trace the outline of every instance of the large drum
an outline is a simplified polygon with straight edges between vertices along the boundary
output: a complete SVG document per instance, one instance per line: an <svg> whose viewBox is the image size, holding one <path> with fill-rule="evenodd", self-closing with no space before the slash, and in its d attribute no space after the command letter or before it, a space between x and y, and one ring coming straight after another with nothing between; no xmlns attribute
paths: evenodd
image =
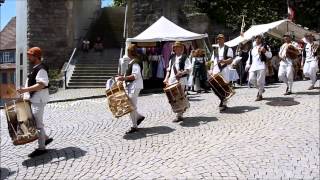
<svg viewBox="0 0 320 180"><path fill-rule="evenodd" d="M25 100L20 99L18 100L14 100L10 102L5 104L5 109L8 126L9 134L12 140L14 145L21 145L29 143L34 141L38 139L38 133L35 120L32 113L31 109L30 102Z"/></svg>
<svg viewBox="0 0 320 180"><path fill-rule="evenodd" d="M134 109L133 105L125 91L124 87L122 83L117 82L115 83L114 83L112 87L106 91L106 94L109 108L115 118L118 118L123 116L133 111Z"/></svg>
<svg viewBox="0 0 320 180"><path fill-rule="evenodd" d="M224 79L220 74L213 74L215 75L211 75L208 81L214 91L220 99L228 99L234 95L235 93L234 91Z"/></svg>
<svg viewBox="0 0 320 180"><path fill-rule="evenodd" d="M176 83L174 84L173 84L164 88L164 91L166 95L174 113L182 113L186 111L190 106L188 99L187 99L182 87L180 83Z"/></svg>

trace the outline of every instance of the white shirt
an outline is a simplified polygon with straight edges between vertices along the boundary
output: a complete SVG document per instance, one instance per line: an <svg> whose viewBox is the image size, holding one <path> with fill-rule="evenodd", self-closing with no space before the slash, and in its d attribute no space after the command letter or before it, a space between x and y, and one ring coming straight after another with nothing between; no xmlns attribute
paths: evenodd
<svg viewBox="0 0 320 180"><path fill-rule="evenodd" d="M213 66L212 68L213 74L219 73L220 71L220 70L217 64L218 64L219 61L224 60L224 50L225 46L221 47L218 47L218 55L216 59L215 51L214 50L211 58L212 63L213 61ZM227 57L229 57L233 58L233 52L232 48L229 48L227 52Z"/></svg>
<svg viewBox="0 0 320 180"><path fill-rule="evenodd" d="M311 43L307 43L305 48L306 54L305 61L307 62L311 61L315 61L317 59L314 55L312 51L312 44Z"/></svg>
<svg viewBox="0 0 320 180"><path fill-rule="evenodd" d="M131 92L135 90L139 90L143 89L143 80L141 74L141 69L140 64L139 66L136 62L134 65L133 63L131 75L133 75L135 78L135 80L129 83L128 82L127 89ZM133 60L131 60L129 64L133 62Z"/></svg>
<svg viewBox="0 0 320 180"><path fill-rule="evenodd" d="M174 67L175 65L176 70L179 71L180 71L179 64L180 60L182 56L181 54L180 56L176 56L175 58L175 62L174 66L173 67L172 62L172 60L169 61L169 65L168 70L170 70L169 68L171 67L171 72L169 76L168 83L170 85L178 82L175 76L174 69ZM190 72L192 65L191 67L191 63L188 57L185 61L184 71L185 70L189 70L189 72ZM181 79L180 77L179 83L180 81L181 85L187 85L187 77L183 77Z"/></svg>
<svg viewBox="0 0 320 180"><path fill-rule="evenodd" d="M265 69L265 62L261 61L259 52L258 51L261 46L261 43L260 45L256 45L251 51L251 53L249 53L249 57L246 63L248 67L249 65L250 67L250 68L249 71L249 72L258 71L256 70L261 70ZM272 57L272 53L267 49L266 53L265 54L268 60L269 59ZM252 62L251 67L250 64L250 58L252 55Z"/></svg>
<svg viewBox="0 0 320 180"><path fill-rule="evenodd" d="M47 103L49 100L49 90L50 89L47 88L34 92L33 96L30 98L30 93L24 93L24 99L30 99L31 102L34 103ZM41 82L44 86L48 86L49 82L48 74L47 73L44 69L40 69L37 74L36 77L36 82L39 83ZM28 87L28 80L30 79L27 79L26 82L25 87ZM37 65L32 68L39 66Z"/></svg>
<svg viewBox="0 0 320 180"><path fill-rule="evenodd" d="M282 60L280 61L280 65L291 65L293 64L293 60L286 56L287 50L289 45L292 45L296 47L296 44L290 43L284 43L280 48L279 52L279 56Z"/></svg>

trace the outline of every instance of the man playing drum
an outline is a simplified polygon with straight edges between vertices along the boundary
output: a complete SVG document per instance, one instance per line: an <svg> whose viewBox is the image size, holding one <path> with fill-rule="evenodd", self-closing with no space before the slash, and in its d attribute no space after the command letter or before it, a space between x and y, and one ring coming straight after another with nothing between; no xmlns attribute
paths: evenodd
<svg viewBox="0 0 320 180"><path fill-rule="evenodd" d="M138 58L137 49L136 45L133 44L128 47L128 56L130 59L127 70L126 71L125 76L119 76L115 79L118 81L125 81L129 97L134 107L134 110L130 113L130 117L132 121L132 126L127 132L126 130L126 134L135 133L138 129L138 125L146 118L139 113L138 114L137 107L137 100L140 92L143 88L143 81L141 73L142 68L142 64Z"/></svg>
<svg viewBox="0 0 320 180"><path fill-rule="evenodd" d="M224 80L228 82L229 82L230 70L228 66L228 65L232 63L232 59L234 55L233 52L233 50L224 44L224 36L223 34L219 34L216 38L217 42L219 47L215 50L214 50L211 58L212 64L210 69L211 69L210 75L211 74L215 74L220 73ZM226 110L227 106L226 104L227 102L225 98L218 95L216 91L214 91L217 96L219 97L220 101L219 108L220 112Z"/></svg>
<svg viewBox="0 0 320 180"><path fill-rule="evenodd" d="M291 39L290 32L289 34L288 32L283 35L284 43L280 48L279 55L280 59L281 58L278 75L279 79L280 80L284 82L287 86L286 91L284 95L288 95L292 94L292 89L294 77L294 69L293 67L294 59L292 59L288 53L288 48L289 46L293 46ZM298 50L297 48L297 54L295 55L298 55Z"/></svg>
<svg viewBox="0 0 320 180"><path fill-rule="evenodd" d="M314 43L314 39L313 35L308 33L306 36L307 43L303 51L303 60L302 62L303 72L306 77L310 78L311 82L311 86L307 89L310 90L316 88L314 87L317 80L317 72L319 68L318 65L318 61L319 61L317 56L318 54L319 44Z"/></svg>
<svg viewBox="0 0 320 180"><path fill-rule="evenodd" d="M167 70L166 76L164 80L164 84L168 86L180 82L183 90L184 92L185 87L187 84L187 74L188 76L190 69L191 71L191 65L190 61L187 56L183 53L184 51L184 45L180 42L175 42L173 46L173 49L174 53L171 57L169 62L169 66ZM173 122L179 122L183 120L183 112L180 112L176 114L176 119L173 120Z"/></svg>
<svg viewBox="0 0 320 180"><path fill-rule="evenodd" d="M272 57L272 54L269 47L265 44L263 44L262 37L262 35L257 35L255 38L255 43L256 45L251 49L249 53L249 57L246 64L246 71L249 71L249 81L250 83L255 85L258 90L258 92L257 97L255 101L260 101L263 99L262 95L264 91L265 79L265 74L266 74L265 70L266 66L265 67L265 62Z"/></svg>
<svg viewBox="0 0 320 180"><path fill-rule="evenodd" d="M48 69L41 61L41 49L38 47L31 47L27 53L29 62L34 65L32 71L28 76L27 81L25 87L17 90L20 94L24 94L24 99L30 99L32 112L36 121L37 128L39 131L38 148L27 156L32 157L41 155L47 153L46 146L54 140L47 136L44 128L43 119L43 115L45 106L49 100L49 92L48 88L49 86Z"/></svg>

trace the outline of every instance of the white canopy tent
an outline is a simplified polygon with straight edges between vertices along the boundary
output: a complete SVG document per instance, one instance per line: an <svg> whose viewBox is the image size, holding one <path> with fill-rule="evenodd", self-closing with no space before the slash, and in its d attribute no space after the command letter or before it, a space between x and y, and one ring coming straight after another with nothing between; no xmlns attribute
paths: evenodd
<svg viewBox="0 0 320 180"><path fill-rule="evenodd" d="M125 41L130 42L150 42L171 41L186 41L191 40L202 39L208 37L208 35L206 34L198 34L184 29L175 24L163 16L161 18L144 31L135 37L133 38L129 38Z"/></svg>
<svg viewBox="0 0 320 180"><path fill-rule="evenodd" d="M243 36L239 36L236 38L225 43L227 46L232 47L236 46L241 43L243 43L250 40L255 36L257 35L266 33L274 37L278 38L282 38L283 35L287 32L293 32L294 35L296 39L301 39L304 37L305 33L310 33L310 31L298 25L287 19L283 20L281 20L266 24L256 25L254 25L247 30L244 34ZM315 34L317 40L318 38L319 40L319 34Z"/></svg>

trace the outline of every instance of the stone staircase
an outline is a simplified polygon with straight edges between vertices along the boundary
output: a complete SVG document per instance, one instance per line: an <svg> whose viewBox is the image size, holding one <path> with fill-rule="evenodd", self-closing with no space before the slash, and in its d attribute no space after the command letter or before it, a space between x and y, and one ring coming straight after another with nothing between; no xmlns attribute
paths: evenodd
<svg viewBox="0 0 320 180"><path fill-rule="evenodd" d="M81 52L77 59L73 73L70 80L68 84L68 88L101 88L105 87L106 81L117 74L119 58L120 49L116 48L117 49L107 49L103 51L103 53L94 52L84 53Z"/></svg>
<svg viewBox="0 0 320 180"><path fill-rule="evenodd" d="M68 88L101 88L105 87L105 84L108 79L117 74L119 58L122 44L123 46L123 26L125 13L125 9L122 7L106 7L101 9L101 15L91 27L86 35L90 40L93 44L95 38L98 36L102 37L105 50L102 53L96 52L92 49L88 53L80 52L79 53L76 58L75 68L68 84Z"/></svg>

